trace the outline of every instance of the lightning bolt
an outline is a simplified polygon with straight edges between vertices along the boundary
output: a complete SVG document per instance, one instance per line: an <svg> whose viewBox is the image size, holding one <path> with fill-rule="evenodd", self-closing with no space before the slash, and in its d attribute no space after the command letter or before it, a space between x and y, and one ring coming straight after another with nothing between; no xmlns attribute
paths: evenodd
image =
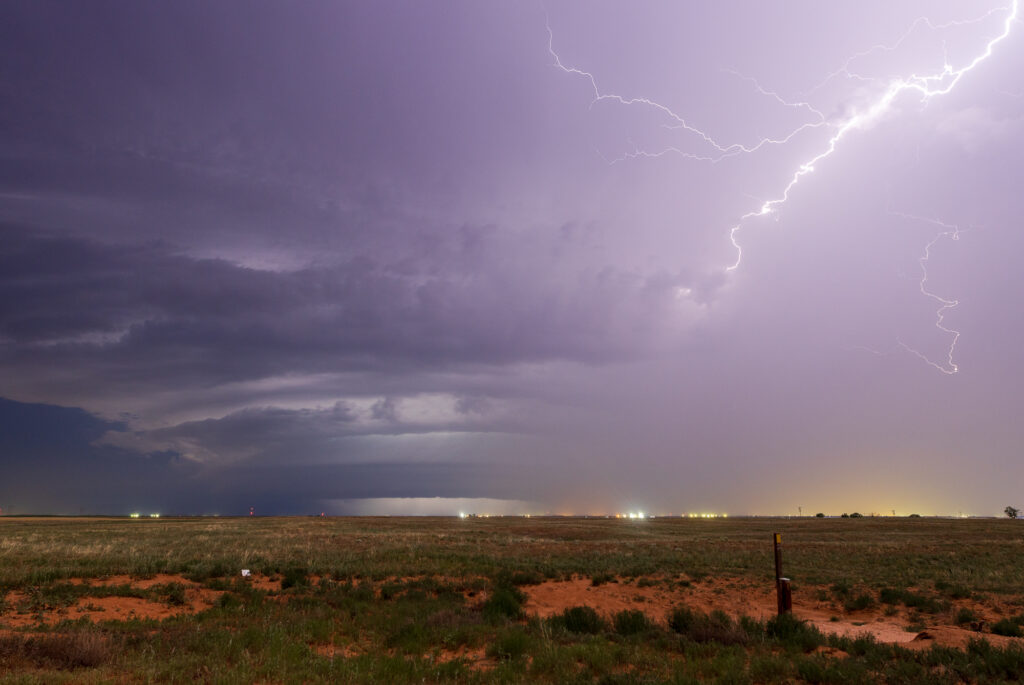
<svg viewBox="0 0 1024 685"><path fill-rule="evenodd" d="M814 171L815 165L833 154L841 140L852 131L863 128L879 119L890 110L897 97L906 92L919 93L921 102L926 104L931 98L947 94L953 90L963 77L992 55L996 45L1008 37L1018 16L1019 0L1014 0L1004 21L1002 32L988 42L984 50L965 66L955 69L946 60L941 71L922 76L913 74L908 77L892 79L882 95L870 106L862 112L855 114L839 124L823 151L800 165L779 196L762 204L760 208L742 215L737 224L730 229L730 240L736 250L737 258L733 264L727 267L725 271L736 271L742 262L742 248L737 239L737 234L747 220L771 214L788 200L791 192L799 183L801 179Z"/></svg>
<svg viewBox="0 0 1024 685"><path fill-rule="evenodd" d="M556 67L568 74L581 76L589 81L594 96L590 108L602 101L611 101L627 106L639 105L651 107L664 114L670 121L666 128L683 130L696 136L714 150L708 154L696 154L672 146L655 153L637 149L611 162L642 157L658 157L672 152L693 160L716 163L728 157L753 153L769 145L784 145L806 130L827 126L834 130L821 151L798 165L777 196L762 203L760 207L741 215L729 232L729 239L737 254L735 260L724 272L735 272L742 264L743 250L737 236L748 221L772 214L789 200L791 194L803 178L812 173L818 164L830 157L849 134L876 122L889 112L899 97L905 94L916 94L921 104L926 105L932 98L950 93L966 75L992 56L997 45L1009 37L1019 16L1019 0L1014 0L1010 5L994 8L975 18L937 24L925 17L917 18L892 45L879 44L855 54L805 95L815 92L840 75L860 81L878 83L880 79L865 77L851 70L855 61L875 52L896 50L921 26L934 30L979 23L1000 12L1006 12L1001 31L987 42L982 50L963 66L955 68L946 57L940 70L930 73L890 78L881 92L869 106L837 123L827 121L823 114L807 102L789 102L773 91L765 89L753 79L733 72L738 77L751 82L758 93L774 99L783 106L806 110L813 118L778 138L762 138L753 144L722 143L689 122L668 107L646 97L629 97L601 91L593 73L565 64L555 50L553 33L548 21L548 49ZM944 326L946 312L958 305L958 301L942 298L929 290L927 266L933 246L941 239L959 240L959 229L936 220L902 215L936 224L944 229L926 245L919 261L922 272L919 288L924 296L938 303L936 327L952 337L945 364L936 363L920 352L900 342L901 346L941 372L950 375L957 373L958 367L953 358L960 332Z"/></svg>
<svg viewBox="0 0 1024 685"><path fill-rule="evenodd" d="M603 101L615 102L625 106L641 105L655 109L667 117L671 123L664 125L669 130L682 130L694 135L713 149L713 153L702 155L684 151L676 147L668 147L659 152L651 153L638 149L611 162L615 162L638 157L659 157L671 152L690 159L714 163L735 155L752 153L768 145L783 145L805 130L822 126L826 123L824 115L807 103L789 103L773 92L761 88L752 78L740 76L755 83L756 89L762 94L773 98L787 107L805 108L816 115L816 120L801 125L781 138L762 138L752 145L737 143L722 144L703 130L693 125L667 106L646 97L630 97L604 92L599 88L596 77L590 72L564 64L554 48L553 32L548 21L546 26L549 38L548 49L556 67L566 73L583 77L590 83L593 93L590 108Z"/></svg>
<svg viewBox="0 0 1024 685"><path fill-rule="evenodd" d="M944 365L934 361L919 351L898 340L900 346L940 372L950 376L955 374L960 370L954 359L957 342L961 335L960 331L946 327L944 321L947 312L958 306L959 300L944 298L929 290L927 284L929 276L927 266L930 260L932 248L943 238L958 242L961 230L959 226L945 223L937 219L912 215L894 211L888 213L906 219L926 222L942 229L925 246L923 252L918 260L922 277L918 282L920 292L926 297L938 303L935 327L951 337Z"/></svg>

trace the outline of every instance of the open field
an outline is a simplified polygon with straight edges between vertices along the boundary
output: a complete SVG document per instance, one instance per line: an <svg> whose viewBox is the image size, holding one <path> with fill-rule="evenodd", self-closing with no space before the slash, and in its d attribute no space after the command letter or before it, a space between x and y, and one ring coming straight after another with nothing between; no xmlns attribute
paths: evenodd
<svg viewBox="0 0 1024 685"><path fill-rule="evenodd" d="M49 519L1 518L0 523L0 679L17 682L312 682L823 682L1004 682L1024 675L1024 575L1024 523L1010 520L856 519L473 519L401 518ZM794 582L795 621L775 619L771 532L784 535L784 571Z"/></svg>

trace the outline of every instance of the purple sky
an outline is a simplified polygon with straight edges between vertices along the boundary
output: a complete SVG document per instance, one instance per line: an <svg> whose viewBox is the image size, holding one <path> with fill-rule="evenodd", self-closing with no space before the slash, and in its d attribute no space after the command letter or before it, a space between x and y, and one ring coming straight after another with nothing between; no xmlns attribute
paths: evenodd
<svg viewBox="0 0 1024 685"><path fill-rule="evenodd" d="M842 513L994 514L1024 502L1024 425L1021 420L1024 169L1024 26L1010 2L510 2L23 2L0 6L0 434L0 506L7 511L131 511L306 513L616 512Z"/></svg>

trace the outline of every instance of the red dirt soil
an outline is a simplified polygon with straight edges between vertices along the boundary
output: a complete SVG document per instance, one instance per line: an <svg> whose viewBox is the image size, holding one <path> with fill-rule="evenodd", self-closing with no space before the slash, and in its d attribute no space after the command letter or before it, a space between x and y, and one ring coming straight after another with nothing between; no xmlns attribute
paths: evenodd
<svg viewBox="0 0 1024 685"><path fill-rule="evenodd" d="M124 575L88 579L74 578L65 581L72 584L99 587L129 586L134 589L147 590L159 585L178 584L185 587L185 603L180 605L134 597L81 597L73 605L37 611L18 611L18 606L28 598L28 593L21 591L14 591L1 598L0 607L7 606L6 611L0 611L0 628L15 628L45 624L50 625L66 620L85 618L94 622L113 620L120 621L135 619L147 620L151 619L160 620L185 614L195 614L211 608L223 592L205 588L181 575L157 574L151 577L139 579ZM245 579L249 584L258 589L274 592L281 590L281 580L253 574Z"/></svg>
<svg viewBox="0 0 1024 685"><path fill-rule="evenodd" d="M550 581L522 588L528 598L524 608L527 613L543 617L551 616L573 606L586 605L609 617L622 610L639 609L656 621L666 624L670 613L676 606L683 605L704 612L720 610L731 616L745 615L765 621L777 612L774 587L743 580L708 580L693 583L688 587L659 582L655 585L643 587L623 579L594 586L589 578L575 577L565 581ZM928 616L924 619L930 622L922 633L906 630L909 621L905 610L897 610L893 616L885 616L880 608L847 613L830 601L816 600L818 588L803 587L794 596L794 615L817 627L821 632L849 636L869 634L880 642L897 643L910 648L927 648L930 644L963 647L972 639L982 637L997 647L1013 642L1024 644L1024 640L974 631L949 624L942 616ZM987 621L997 620L1003 609L991 603L956 601L956 608L969 608Z"/></svg>

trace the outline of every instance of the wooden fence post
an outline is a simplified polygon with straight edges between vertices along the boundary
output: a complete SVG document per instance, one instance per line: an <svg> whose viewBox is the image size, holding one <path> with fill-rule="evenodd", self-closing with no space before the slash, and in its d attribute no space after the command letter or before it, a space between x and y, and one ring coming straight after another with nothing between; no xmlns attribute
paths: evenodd
<svg viewBox="0 0 1024 685"><path fill-rule="evenodd" d="M774 533L773 538L775 569L775 575L777 594L777 606L779 615L792 612L792 597L790 579L786 578L782 576L782 554L781 545L782 539L780 533Z"/></svg>

